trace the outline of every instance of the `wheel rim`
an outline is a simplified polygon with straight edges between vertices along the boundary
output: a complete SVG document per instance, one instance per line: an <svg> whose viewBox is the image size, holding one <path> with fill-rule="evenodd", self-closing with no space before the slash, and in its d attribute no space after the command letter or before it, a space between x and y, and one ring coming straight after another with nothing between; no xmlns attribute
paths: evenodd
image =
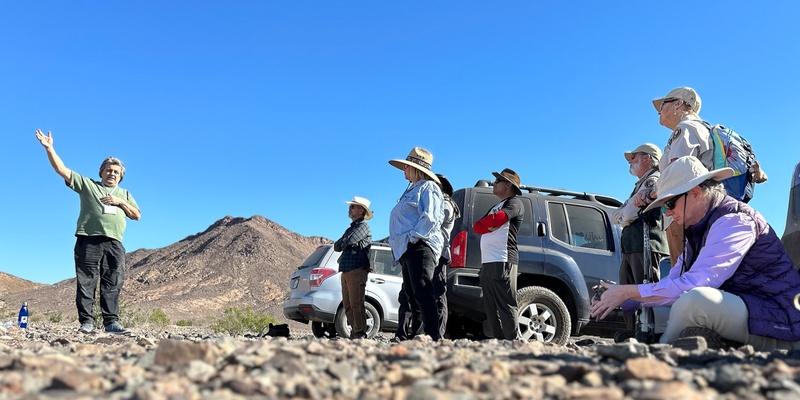
<svg viewBox="0 0 800 400"><path fill-rule="evenodd" d="M539 303L531 303L520 312L518 318L518 323L519 337L525 340L534 340L542 342L550 342L555 336L557 328L557 320L553 311L548 307Z"/></svg>
<svg viewBox="0 0 800 400"><path fill-rule="evenodd" d="M373 318L371 313L367 312L366 321L366 334L369 335L369 334L372 330L374 325L374 318ZM352 332L352 328L349 322L346 326L347 331L348 335Z"/></svg>

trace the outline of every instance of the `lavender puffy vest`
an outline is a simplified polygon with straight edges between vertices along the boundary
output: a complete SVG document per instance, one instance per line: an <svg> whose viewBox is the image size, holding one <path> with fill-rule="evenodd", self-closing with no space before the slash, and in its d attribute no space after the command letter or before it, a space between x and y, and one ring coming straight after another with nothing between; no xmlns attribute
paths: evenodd
<svg viewBox="0 0 800 400"><path fill-rule="evenodd" d="M709 229L715 221L724 215L735 213L742 213L751 217L755 222L758 235L754 244L746 254L736 271L719 289L739 296L745 303L749 311L749 334L770 337L785 341L800 341L800 311L793 306L793 299L800 291L800 273L793 268L792 262L774 231L762 216L749 206L726 195L716 207L712 207L700 221L685 230L686 241L685 260L692 260L686 264L690 268L696 258L695 249L700 249L704 246Z"/></svg>

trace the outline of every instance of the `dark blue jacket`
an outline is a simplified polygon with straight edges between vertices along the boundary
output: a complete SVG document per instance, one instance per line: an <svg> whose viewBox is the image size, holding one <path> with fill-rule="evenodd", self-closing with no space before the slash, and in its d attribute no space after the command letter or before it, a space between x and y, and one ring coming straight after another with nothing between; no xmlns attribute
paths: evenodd
<svg viewBox="0 0 800 400"><path fill-rule="evenodd" d="M770 337L785 341L800 341L800 311L793 306L793 299L800 291L800 273L793 268L792 262L774 231L762 216L749 206L726 195L716 206L712 206L701 220L685 230L686 241L685 260L692 260L685 265L691 266L704 245L710 228L716 220L726 214L741 213L748 215L755 221L757 237L753 245L745 255L733 275L721 285L720 290L737 295L743 300L749 311L749 334Z"/></svg>

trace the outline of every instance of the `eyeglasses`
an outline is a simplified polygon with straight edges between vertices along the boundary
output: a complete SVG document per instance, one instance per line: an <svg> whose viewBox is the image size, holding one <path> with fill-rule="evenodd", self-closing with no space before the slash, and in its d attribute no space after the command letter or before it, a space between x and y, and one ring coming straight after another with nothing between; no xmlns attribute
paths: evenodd
<svg viewBox="0 0 800 400"><path fill-rule="evenodd" d="M664 206L666 210L672 210L675 208L677 200L682 197L687 195L687 193L683 193L681 194L676 196L664 202Z"/></svg>
<svg viewBox="0 0 800 400"><path fill-rule="evenodd" d="M681 99L675 98L670 98L672 99L667 99L663 100L661 104L661 108L659 109L663 109L664 105L668 103L676 102L677 101Z"/></svg>
<svg viewBox="0 0 800 400"><path fill-rule="evenodd" d="M498 179L493 183L496 185L500 183L504 183L508 182L508 181L500 179Z"/></svg>

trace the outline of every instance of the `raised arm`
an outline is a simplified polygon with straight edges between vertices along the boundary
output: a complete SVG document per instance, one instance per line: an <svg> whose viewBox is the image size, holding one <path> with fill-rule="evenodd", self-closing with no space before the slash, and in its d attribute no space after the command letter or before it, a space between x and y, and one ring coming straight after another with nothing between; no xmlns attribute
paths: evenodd
<svg viewBox="0 0 800 400"><path fill-rule="evenodd" d="M53 139L49 130L46 136L41 130L36 130L36 137L46 150L50 163L53 168L65 181L69 182L71 175L71 170L66 167L53 148Z"/></svg>

